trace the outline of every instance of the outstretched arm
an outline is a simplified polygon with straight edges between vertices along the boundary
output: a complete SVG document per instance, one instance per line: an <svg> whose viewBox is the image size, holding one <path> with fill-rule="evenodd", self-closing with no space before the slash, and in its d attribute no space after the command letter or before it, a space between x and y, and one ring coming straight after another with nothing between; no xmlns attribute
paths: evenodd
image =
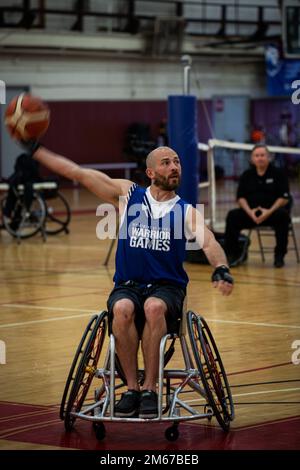
<svg viewBox="0 0 300 470"><path fill-rule="evenodd" d="M233 279L230 274L226 256L224 251L221 246L216 240L214 235L208 228L201 213L193 207L191 207L188 213L186 221L189 232L195 236L200 248L202 248L209 262L215 269L215 270L212 276L213 285L219 289L223 295L230 295L233 288Z"/></svg>
<svg viewBox="0 0 300 470"><path fill-rule="evenodd" d="M119 202L119 197L127 194L130 187L133 183L131 181L123 179L113 179L102 172L96 170L83 168L66 157L56 154L41 146L34 154L33 158L54 172L68 179L79 182L81 184L100 198L117 206Z"/></svg>

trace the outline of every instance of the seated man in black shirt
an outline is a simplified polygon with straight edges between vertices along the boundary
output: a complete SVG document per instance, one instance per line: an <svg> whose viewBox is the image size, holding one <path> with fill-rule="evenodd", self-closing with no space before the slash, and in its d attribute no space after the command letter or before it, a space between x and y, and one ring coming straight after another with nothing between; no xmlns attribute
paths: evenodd
<svg viewBox="0 0 300 470"><path fill-rule="evenodd" d="M290 199L288 181L286 176L283 171L273 166L270 162L270 155L268 149L265 145L258 144L252 149L251 158L252 167L244 172L241 176L237 192L237 200L240 208L231 210L227 215L225 237L225 250L227 254L230 266L234 267L241 263L243 260L238 252L238 239L240 231L245 228L251 228L257 225L265 225L272 226L275 231L276 241L274 261L274 266L279 268L284 265L284 257L287 251L288 237L288 230L290 221L290 217L287 205Z"/></svg>

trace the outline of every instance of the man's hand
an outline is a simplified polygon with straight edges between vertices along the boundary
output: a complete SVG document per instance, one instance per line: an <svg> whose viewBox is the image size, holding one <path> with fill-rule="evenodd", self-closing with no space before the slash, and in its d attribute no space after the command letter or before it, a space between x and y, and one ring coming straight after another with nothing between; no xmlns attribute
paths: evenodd
<svg viewBox="0 0 300 470"><path fill-rule="evenodd" d="M256 214L257 211L261 209L259 207L255 207L257 208L250 209L248 213L249 217L253 220L255 224L256 224L260 223L258 222L258 218Z"/></svg>
<svg viewBox="0 0 300 470"><path fill-rule="evenodd" d="M258 210L260 210L261 214L257 217L257 224L261 224L263 222L269 217L270 217L271 213L270 209L266 209L266 208L259 207Z"/></svg>
<svg viewBox="0 0 300 470"><path fill-rule="evenodd" d="M218 288L221 293L226 296L230 295L233 289L233 285L234 281L232 276L231 275L228 267L224 265L220 266L218 266L213 273L212 276L213 287Z"/></svg>

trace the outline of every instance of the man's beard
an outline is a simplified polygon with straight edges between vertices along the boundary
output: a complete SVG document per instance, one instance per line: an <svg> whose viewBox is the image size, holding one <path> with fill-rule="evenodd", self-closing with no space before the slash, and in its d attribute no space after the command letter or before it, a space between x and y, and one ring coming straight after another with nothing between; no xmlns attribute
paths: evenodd
<svg viewBox="0 0 300 470"><path fill-rule="evenodd" d="M170 177L166 177L155 173L155 177L153 181L154 185L163 190L168 191L172 191L178 188L180 184L180 176L176 174ZM170 181L173 180L173 176L177 178L176 182L174 181Z"/></svg>

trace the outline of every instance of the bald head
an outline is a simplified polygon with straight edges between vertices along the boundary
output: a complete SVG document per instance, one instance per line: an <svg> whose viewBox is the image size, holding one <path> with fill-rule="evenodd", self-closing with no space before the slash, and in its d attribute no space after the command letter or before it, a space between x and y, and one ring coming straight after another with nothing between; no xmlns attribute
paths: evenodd
<svg viewBox="0 0 300 470"><path fill-rule="evenodd" d="M180 160L177 154L174 150L169 147L162 146L164 147L159 147L148 154L146 161L147 166L146 171L147 176L151 179L151 185L159 188L165 191L169 191L173 192L180 184L181 173L181 169Z"/></svg>
<svg viewBox="0 0 300 470"><path fill-rule="evenodd" d="M146 159L146 164L147 168L155 168L156 164L164 157L172 157L177 156L176 152L172 149L171 148L166 146L162 146L155 149L149 153Z"/></svg>

